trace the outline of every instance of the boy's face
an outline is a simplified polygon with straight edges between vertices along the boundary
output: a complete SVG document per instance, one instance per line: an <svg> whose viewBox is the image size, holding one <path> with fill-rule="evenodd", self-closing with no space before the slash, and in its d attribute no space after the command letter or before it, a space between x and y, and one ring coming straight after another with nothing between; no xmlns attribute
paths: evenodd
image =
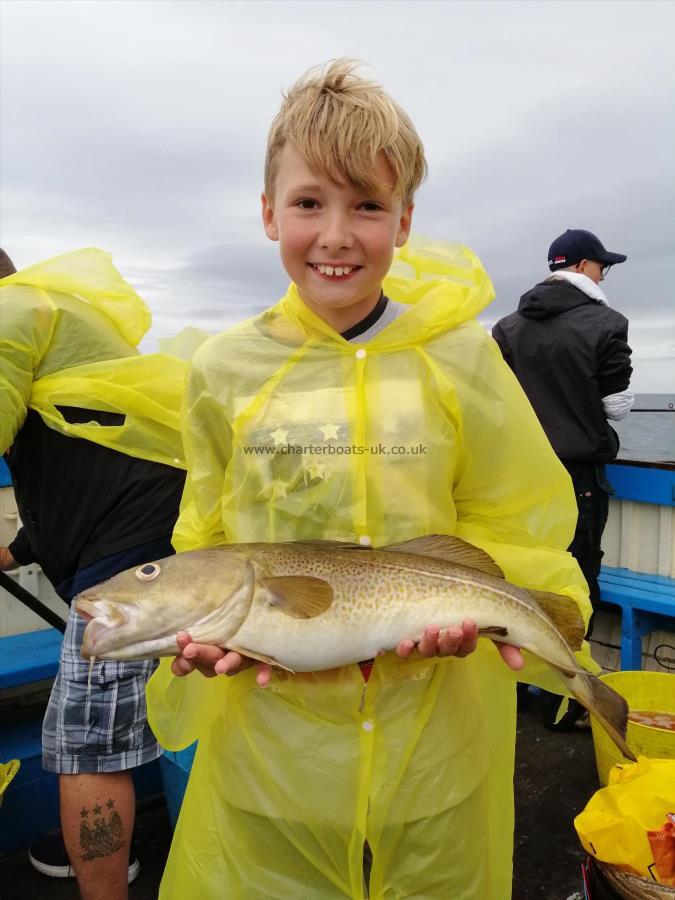
<svg viewBox="0 0 675 900"><path fill-rule="evenodd" d="M279 241L282 261L287 273L297 286L300 296L307 306L339 332L344 331L364 318L375 307L380 295L382 281L389 269L395 248L404 245L410 231L413 205L404 206L391 187L375 195L367 195L348 182L336 184L327 175L313 172L292 143L287 141L279 157L273 197L262 196L263 220L266 233L271 240ZM386 161L382 157L378 162L378 179L390 185L392 180Z"/></svg>

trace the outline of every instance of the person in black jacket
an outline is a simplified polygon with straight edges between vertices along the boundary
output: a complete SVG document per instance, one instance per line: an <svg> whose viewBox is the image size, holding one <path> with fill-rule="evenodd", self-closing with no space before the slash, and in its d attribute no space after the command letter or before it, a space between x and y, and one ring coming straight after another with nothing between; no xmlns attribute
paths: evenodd
<svg viewBox="0 0 675 900"><path fill-rule="evenodd" d="M630 411L635 396L629 386L631 371L627 318L611 309L600 285L612 265L624 262L627 255L608 252L596 236L582 229L569 229L550 246L548 264L553 274L521 297L518 311L498 321L492 332L504 356L525 391L555 451L572 477L579 509L577 528L569 550L576 558L587 581L594 609L599 601L598 578L602 556L601 539L608 515L608 494L612 492L605 475L605 464L617 456L620 441L609 421L623 418Z"/></svg>
<svg viewBox="0 0 675 900"><path fill-rule="evenodd" d="M606 296L600 286L611 266L626 261L627 255L607 251L594 233L580 229L569 229L552 242L547 258L552 275L521 296L518 311L498 321L491 333L527 395L555 451L571 476L579 511L576 530L569 550L577 560L587 582L594 611L600 600L598 580L602 558L601 539L608 515L610 487L605 474L605 464L617 456L620 441L609 421L623 418L631 409L635 397L629 386L632 371L627 318L610 308ZM583 709L571 700L570 709L558 726L563 731L583 714ZM559 700L555 697L544 712L548 728L553 726Z"/></svg>

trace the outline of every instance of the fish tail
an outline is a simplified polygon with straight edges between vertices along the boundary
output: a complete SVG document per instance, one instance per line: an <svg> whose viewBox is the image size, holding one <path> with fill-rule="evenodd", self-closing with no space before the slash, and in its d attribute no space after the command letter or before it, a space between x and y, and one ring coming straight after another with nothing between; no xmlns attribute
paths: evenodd
<svg viewBox="0 0 675 900"><path fill-rule="evenodd" d="M578 701L598 720L624 756L629 760L638 761L626 741L629 708L625 698L595 676L588 673L578 673L568 684L569 690Z"/></svg>

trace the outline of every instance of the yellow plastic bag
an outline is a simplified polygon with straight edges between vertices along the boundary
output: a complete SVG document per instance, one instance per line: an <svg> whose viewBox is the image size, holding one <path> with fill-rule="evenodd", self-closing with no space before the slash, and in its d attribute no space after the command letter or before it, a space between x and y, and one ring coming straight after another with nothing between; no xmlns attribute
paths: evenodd
<svg viewBox="0 0 675 900"><path fill-rule="evenodd" d="M9 784L17 773L20 767L20 761L15 759L5 763L0 763L0 805L2 804L3 796Z"/></svg>
<svg viewBox="0 0 675 900"><path fill-rule="evenodd" d="M614 766L610 773L608 786L595 793L582 813L575 818L575 827L585 849L597 859L646 878L666 883L659 875L648 833L662 829L666 823L668 814L675 813L675 760L640 757L637 763Z"/></svg>

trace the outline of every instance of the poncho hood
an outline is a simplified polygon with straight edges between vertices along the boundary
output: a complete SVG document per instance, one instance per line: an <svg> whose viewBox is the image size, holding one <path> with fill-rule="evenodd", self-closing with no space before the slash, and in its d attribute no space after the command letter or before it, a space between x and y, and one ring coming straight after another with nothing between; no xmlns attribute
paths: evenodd
<svg viewBox="0 0 675 900"><path fill-rule="evenodd" d="M393 300L409 305L411 309L399 317L368 343L371 349L390 349L409 344L411 340L424 341L473 319L495 298L494 288L478 257L465 245L416 238L410 241L398 251L383 287L385 294ZM295 285L291 284L287 294L274 309L280 311L306 334L343 344L345 340L324 321L307 307L300 297Z"/></svg>
<svg viewBox="0 0 675 900"><path fill-rule="evenodd" d="M597 302L588 296L581 290L566 280L550 278L538 284L522 296L518 308L518 313L528 318L540 320L554 317L577 307Z"/></svg>
<svg viewBox="0 0 675 900"><path fill-rule="evenodd" d="M95 248L86 248L55 257L22 270L1 280L2 286L23 285L73 296L88 303L109 317L125 340L135 348L151 326L151 313L145 303L124 279L113 265L111 255Z"/></svg>
<svg viewBox="0 0 675 900"><path fill-rule="evenodd" d="M184 467L179 413L187 367L185 361L163 354L140 354L136 346L150 326L152 317L147 306L112 264L111 255L96 249L84 249L61 255L21 271L0 281L1 318L4 341L0 342L0 396L3 402L3 415L0 419L0 451L10 446L24 421L28 407L37 412L48 426L68 436L82 438L129 455L176 467ZM75 423L64 420L63 406L123 414L123 424L102 426L97 420Z"/></svg>

